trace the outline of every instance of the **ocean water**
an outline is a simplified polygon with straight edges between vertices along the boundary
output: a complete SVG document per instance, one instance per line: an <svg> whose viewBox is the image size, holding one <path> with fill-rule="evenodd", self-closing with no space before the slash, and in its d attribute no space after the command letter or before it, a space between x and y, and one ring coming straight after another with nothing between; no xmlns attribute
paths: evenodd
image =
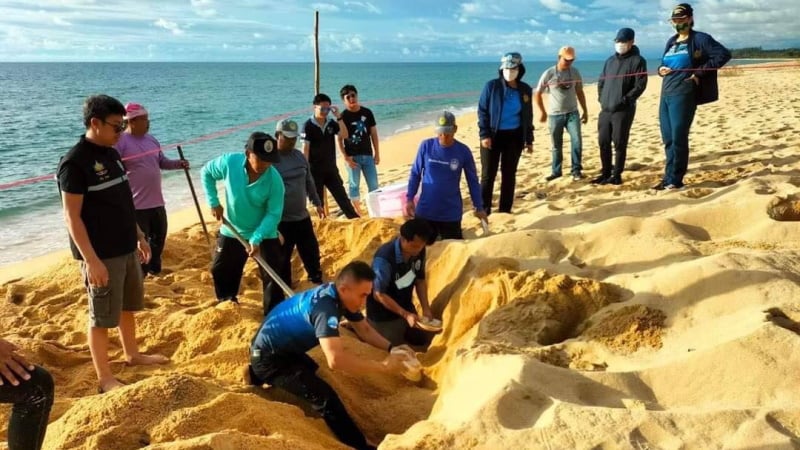
<svg viewBox="0 0 800 450"><path fill-rule="evenodd" d="M288 114L300 122L310 116L314 87L314 72L312 63L0 63L0 185L54 173L59 159L77 140L84 131L81 114L83 100L90 94L104 93L115 97L124 103L132 101L145 105L151 116L151 132L164 146L181 143L187 159L192 162L195 185L199 188L199 167L222 152L241 151L248 135L255 130L273 132L277 116ZM374 111L381 137L427 125L439 111L446 108L458 113L476 110L479 92L486 81L497 76L497 63L330 63L321 65L321 91L332 97L337 105L339 88L347 83L357 85L361 102ZM43 181L0 191L0 266L68 247L67 233L62 219L56 183L50 178ZM165 196L168 212L192 205L192 199L182 171L163 172ZM579 61L576 65L587 83L595 82L602 69L602 61ZM553 61L526 62L526 81L533 85L541 74ZM211 139L205 137L236 127L236 131ZM169 158L178 158L173 147L165 152ZM242 126L261 120L257 126Z"/></svg>

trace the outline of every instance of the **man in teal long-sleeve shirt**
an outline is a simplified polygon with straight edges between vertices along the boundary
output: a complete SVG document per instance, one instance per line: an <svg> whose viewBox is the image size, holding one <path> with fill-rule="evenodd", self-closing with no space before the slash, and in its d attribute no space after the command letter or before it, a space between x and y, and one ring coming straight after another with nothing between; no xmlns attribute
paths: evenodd
<svg viewBox="0 0 800 450"><path fill-rule="evenodd" d="M221 226L211 268L217 300L238 302L237 296L247 257L261 255L272 268L281 268L283 256L277 228L282 216L284 201L284 184L280 175L272 165L280 160L275 139L267 133L253 132L247 141L244 153L226 153L208 162L201 171L203 185L212 214L219 221L224 216L231 224L249 243L247 248L238 241L232 231L225 225ZM265 271L259 267L263 290L264 315L284 298L281 290ZM225 201L227 209L223 209L218 196L216 181L223 181L225 186Z"/></svg>

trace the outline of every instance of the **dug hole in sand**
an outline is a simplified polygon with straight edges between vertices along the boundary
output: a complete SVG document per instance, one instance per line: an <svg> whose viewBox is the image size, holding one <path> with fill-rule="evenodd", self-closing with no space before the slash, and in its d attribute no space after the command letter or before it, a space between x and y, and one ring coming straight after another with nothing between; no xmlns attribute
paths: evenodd
<svg viewBox="0 0 800 450"><path fill-rule="evenodd" d="M658 78L653 79L637 110L624 185L617 187L595 187L565 179L547 184L541 181L549 169L549 152L536 151L520 169L514 215L492 214L490 236L482 238L478 219L464 215L466 242L437 243L429 249L428 279L434 312L444 320L444 330L422 356L423 380L415 385L400 376L353 376L328 371L320 350L312 352L322 375L336 390L366 436L383 449L792 449L800 444L800 336L783 322L765 321L764 309L781 308L791 325L800 322L800 235L797 193L800 188L798 71L784 69L771 72L767 92L756 73L721 79L723 98L700 111L692 130L692 157L685 191L654 194L649 188L659 179L663 156L657 124ZM249 343L261 319L261 292L255 263L248 263L240 306L215 305L203 230L195 225L170 235L164 261L171 272L145 281L147 310L138 315L140 349L168 354L173 363L162 367L128 367L116 361L113 372L129 386L99 397L86 341L86 297L76 264L65 257L31 277L0 286L0 331L55 375L56 399L44 447L48 449L343 449L324 424L277 390L258 391L243 385L240 376ZM378 246L396 236L400 221L359 219L354 221L315 221L327 279L351 259L370 261ZM386 354L362 344L345 331L345 346L365 358L382 359ZM478 136L474 118L460 119L459 139ZM599 167L596 149L587 138L585 167ZM0 408L0 440L5 437L9 408ZM119 362L123 353L113 332L111 358ZM387 184L401 180L408 172L387 170ZM536 128L537 149L549 139L544 126ZM294 260L294 279L305 279L300 263Z"/></svg>

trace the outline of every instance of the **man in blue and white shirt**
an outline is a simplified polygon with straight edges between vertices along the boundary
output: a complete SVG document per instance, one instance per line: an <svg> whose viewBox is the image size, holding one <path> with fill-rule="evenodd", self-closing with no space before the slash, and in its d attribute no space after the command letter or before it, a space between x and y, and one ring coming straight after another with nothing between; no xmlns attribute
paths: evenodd
<svg viewBox="0 0 800 450"><path fill-rule="evenodd" d="M254 385L271 384L307 401L319 412L333 433L345 444L358 449L372 448L351 418L334 390L315 374L319 365L305 353L319 345L330 368L356 374L373 373L398 373L403 370L402 358L392 354L382 362L361 359L354 354L345 351L339 332L340 317L347 318L353 329L363 341L377 348L391 352L392 345L372 328L361 313L368 295L372 290L375 274L367 263L355 261L345 266L339 273L335 282L323 284L313 289L298 294L280 303L267 315L251 344L250 365L248 369L249 382Z"/></svg>
<svg viewBox="0 0 800 450"><path fill-rule="evenodd" d="M463 205L460 185L462 174L465 174L476 217L486 220L487 216L484 207L474 159L468 147L454 138L457 128L455 116L446 110L436 120L436 131L437 137L424 140L421 144L410 174L407 193L406 216L426 219L434 231L434 240L438 235L443 239L463 239L462 227ZM422 191L418 203L413 202L421 183Z"/></svg>

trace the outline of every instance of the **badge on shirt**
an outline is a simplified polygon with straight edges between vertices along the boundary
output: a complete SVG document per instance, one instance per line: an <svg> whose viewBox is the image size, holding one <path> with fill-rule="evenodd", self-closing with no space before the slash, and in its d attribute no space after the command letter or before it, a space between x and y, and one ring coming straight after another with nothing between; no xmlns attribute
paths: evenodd
<svg viewBox="0 0 800 450"><path fill-rule="evenodd" d="M327 322L327 325L332 329L338 329L339 322L337 317L330 317Z"/></svg>
<svg viewBox="0 0 800 450"><path fill-rule="evenodd" d="M452 171L457 171L459 168L459 163L458 159L451 159L449 166Z"/></svg>

